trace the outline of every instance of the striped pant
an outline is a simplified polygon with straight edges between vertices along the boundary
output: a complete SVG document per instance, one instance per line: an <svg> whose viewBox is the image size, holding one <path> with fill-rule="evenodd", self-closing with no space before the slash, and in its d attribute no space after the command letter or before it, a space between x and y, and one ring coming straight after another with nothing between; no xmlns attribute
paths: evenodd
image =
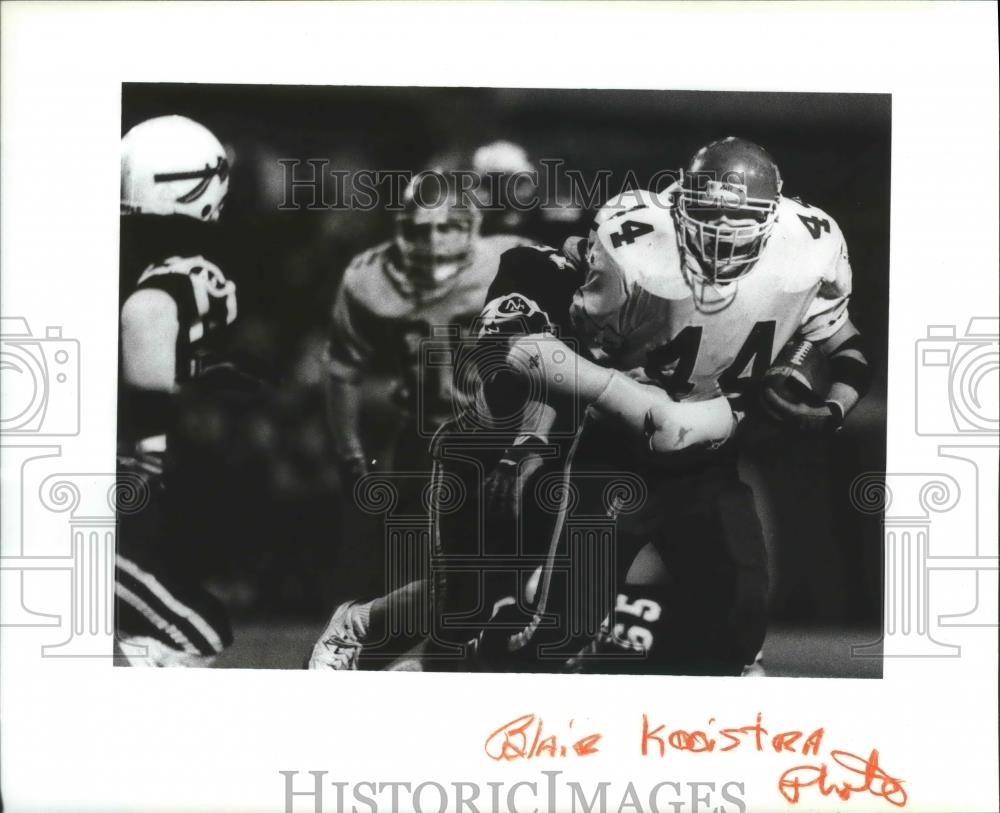
<svg viewBox="0 0 1000 813"><path fill-rule="evenodd" d="M163 459L158 455L118 456L118 470L145 479L152 498L138 510L129 512L119 511L116 559L116 630L118 638L150 637L177 651L196 656L215 656L233 641L227 613L221 603L202 586L198 554L186 544L177 506L173 504L164 480Z"/></svg>

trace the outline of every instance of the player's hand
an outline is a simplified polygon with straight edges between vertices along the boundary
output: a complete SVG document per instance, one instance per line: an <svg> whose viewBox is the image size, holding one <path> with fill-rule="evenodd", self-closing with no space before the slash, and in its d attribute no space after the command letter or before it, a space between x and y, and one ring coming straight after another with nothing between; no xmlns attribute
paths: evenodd
<svg viewBox="0 0 1000 813"><path fill-rule="evenodd" d="M789 401L771 387L765 385L761 392L761 398L765 411L773 418L782 423L791 425L803 431L814 432L834 431L842 425L844 416L840 405L834 401L829 401L819 404Z"/></svg>
<svg viewBox="0 0 1000 813"><path fill-rule="evenodd" d="M673 405L665 400L662 392L657 395L657 400L649 408L645 414L643 430L643 435L647 442L650 451L655 454L673 454L685 448L685 428L678 425Z"/></svg>
<svg viewBox="0 0 1000 813"><path fill-rule="evenodd" d="M742 417L742 413L734 413L728 400L722 397L706 401L678 402L672 400L668 394L657 388L649 387L655 394L644 414L642 432L650 452L656 455L676 455L690 450L718 448L730 439Z"/></svg>
<svg viewBox="0 0 1000 813"><path fill-rule="evenodd" d="M544 464L544 459L539 449L545 445L540 438L530 438L525 442L507 449L485 483L485 504L490 518L505 522L516 521L520 515L524 489L527 482Z"/></svg>

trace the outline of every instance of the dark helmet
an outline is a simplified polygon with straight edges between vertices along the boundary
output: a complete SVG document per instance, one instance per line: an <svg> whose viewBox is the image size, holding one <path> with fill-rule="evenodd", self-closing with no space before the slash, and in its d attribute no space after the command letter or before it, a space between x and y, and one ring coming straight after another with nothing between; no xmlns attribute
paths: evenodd
<svg viewBox="0 0 1000 813"><path fill-rule="evenodd" d="M675 211L684 244L698 262L692 271L710 283L727 283L745 276L755 265L775 224L782 183L776 163L763 148L745 139L729 137L705 145L695 154L683 172Z"/></svg>

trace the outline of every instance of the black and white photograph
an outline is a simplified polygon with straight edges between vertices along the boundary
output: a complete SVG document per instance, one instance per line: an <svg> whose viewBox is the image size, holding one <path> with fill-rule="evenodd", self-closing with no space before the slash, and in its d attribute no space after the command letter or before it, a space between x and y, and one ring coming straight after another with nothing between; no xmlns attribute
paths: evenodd
<svg viewBox="0 0 1000 813"><path fill-rule="evenodd" d="M746 676L879 677L882 592L880 515L857 510L885 467L891 99L887 94L849 94L128 84L123 87L118 463L151 497L143 507L121 514L116 561L116 626L120 665L274 668L567 672ZM864 645L872 657L853 659L850 648Z"/></svg>
<svg viewBox="0 0 1000 813"><path fill-rule="evenodd" d="M997 813L1000 538L1000 77L997 2L469 0L0 2L0 813Z"/></svg>

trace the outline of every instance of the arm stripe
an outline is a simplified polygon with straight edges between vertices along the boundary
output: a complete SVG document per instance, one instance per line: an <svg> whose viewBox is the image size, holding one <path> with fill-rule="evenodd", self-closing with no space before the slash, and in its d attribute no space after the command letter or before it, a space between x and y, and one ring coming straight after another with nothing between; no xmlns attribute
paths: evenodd
<svg viewBox="0 0 1000 813"><path fill-rule="evenodd" d="M849 350L836 352L831 358L852 358L860 363L867 364L867 359L861 351L849 349Z"/></svg>
<svg viewBox="0 0 1000 813"><path fill-rule="evenodd" d="M856 390L860 398L864 396L870 387L872 379L872 373L868 364L848 356L838 356L830 359L831 371L834 381L845 384Z"/></svg>
<svg viewBox="0 0 1000 813"><path fill-rule="evenodd" d="M861 334L856 334L846 340L829 353L831 357L846 351L853 350L865 357L865 342Z"/></svg>

